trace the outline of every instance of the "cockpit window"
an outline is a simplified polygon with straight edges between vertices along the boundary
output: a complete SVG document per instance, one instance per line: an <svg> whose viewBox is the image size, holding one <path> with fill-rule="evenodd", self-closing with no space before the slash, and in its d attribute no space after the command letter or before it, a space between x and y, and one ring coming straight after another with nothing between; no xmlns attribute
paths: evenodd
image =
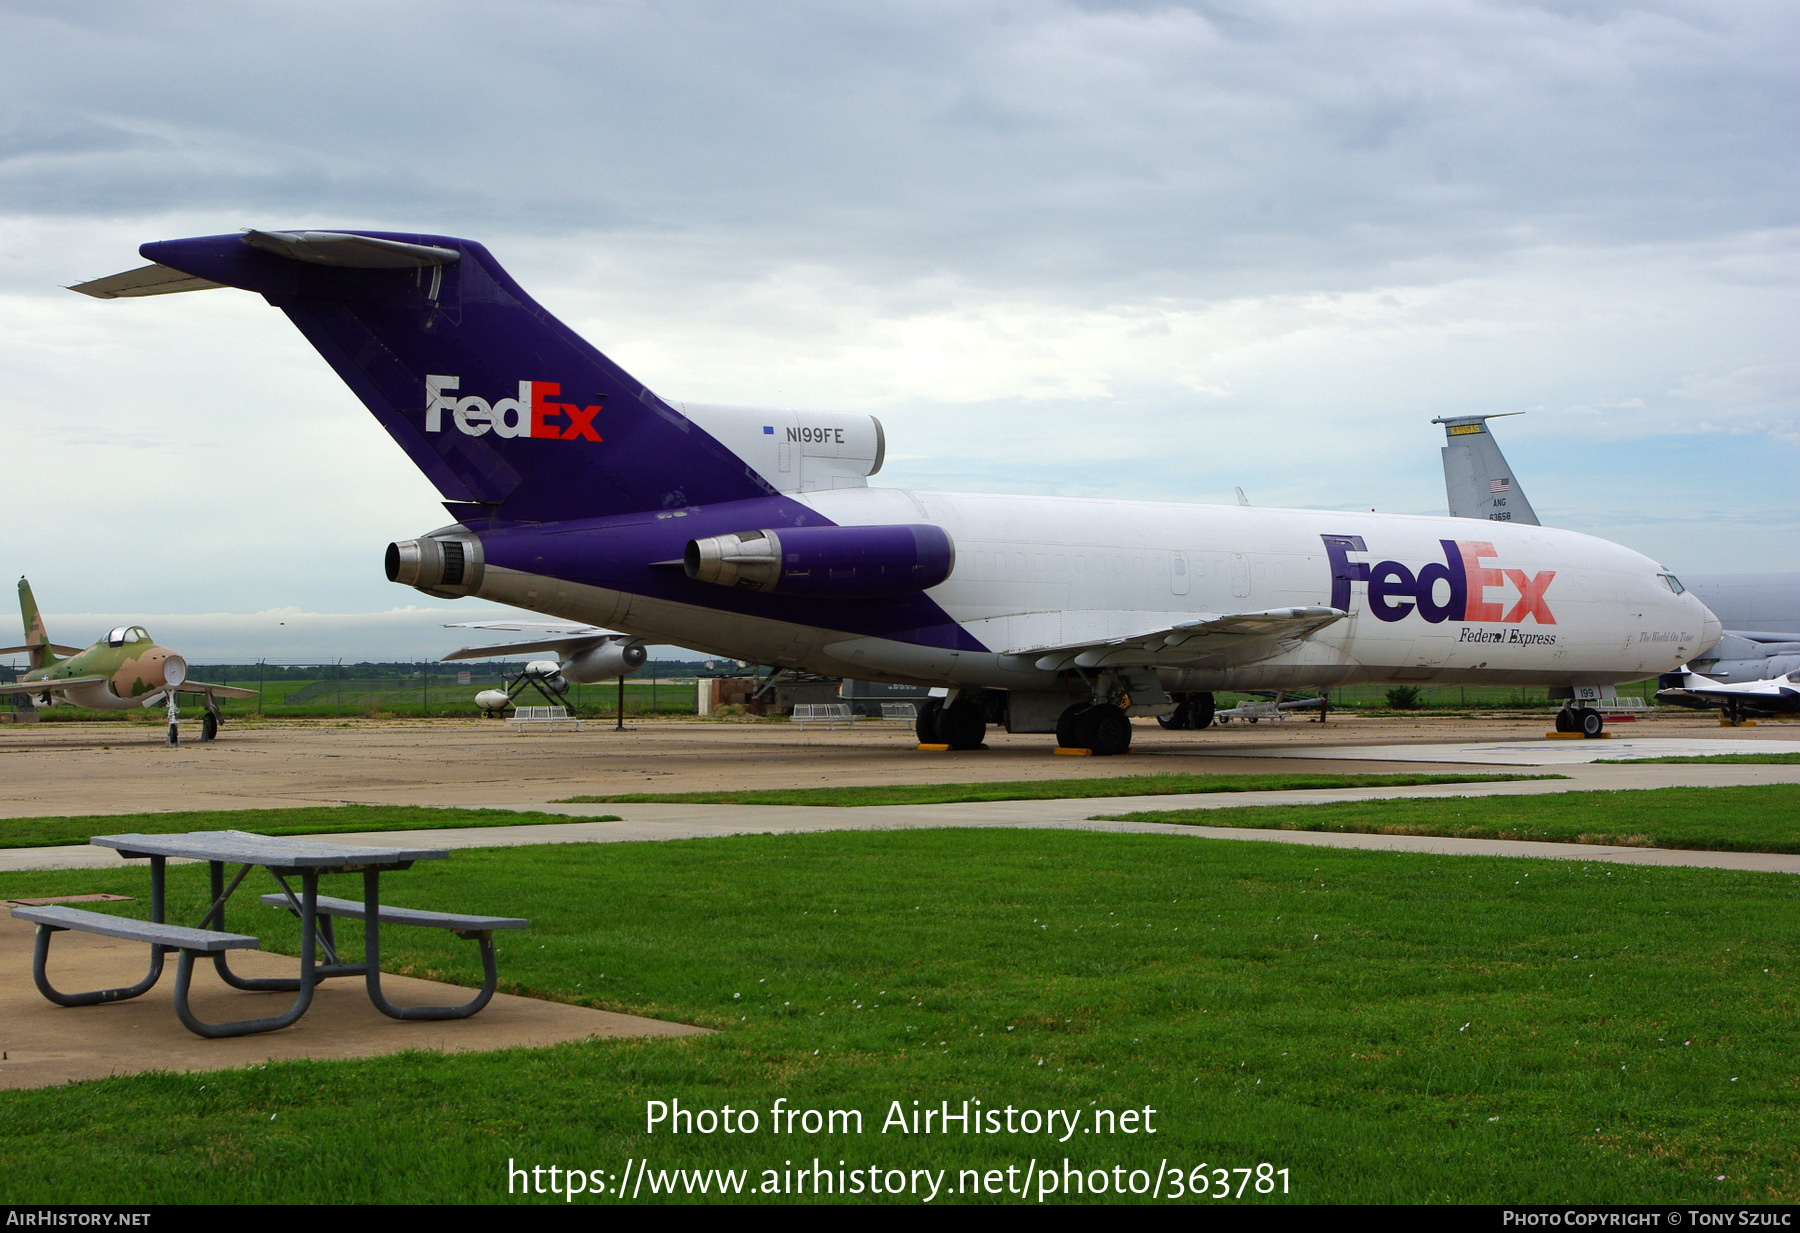
<svg viewBox="0 0 1800 1233"><path fill-rule="evenodd" d="M129 639L129 631L127 627L116 627L108 633L106 641L108 646L116 647L124 645Z"/></svg>
<svg viewBox="0 0 1800 1233"><path fill-rule="evenodd" d="M1669 574L1661 574L1661 578L1674 594L1679 595L1685 593L1685 588L1676 576Z"/></svg>
<svg viewBox="0 0 1800 1233"><path fill-rule="evenodd" d="M139 641L145 641L149 640L149 636L146 630L141 627L130 627L129 636L130 640L134 642Z"/></svg>

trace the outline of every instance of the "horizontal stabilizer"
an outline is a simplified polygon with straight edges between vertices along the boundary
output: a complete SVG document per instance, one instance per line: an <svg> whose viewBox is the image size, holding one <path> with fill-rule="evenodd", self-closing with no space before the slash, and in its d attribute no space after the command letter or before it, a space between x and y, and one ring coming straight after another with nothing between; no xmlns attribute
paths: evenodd
<svg viewBox="0 0 1800 1233"><path fill-rule="evenodd" d="M193 276L162 264L151 265L71 286L67 289L98 298L122 298L148 296L218 288L224 284Z"/></svg>
<svg viewBox="0 0 1800 1233"><path fill-rule="evenodd" d="M63 656L72 656L81 653L88 648L69 647L56 644L43 644L56 654ZM0 655L28 653L39 648L29 645L0 648Z"/></svg>
<svg viewBox="0 0 1800 1233"><path fill-rule="evenodd" d="M247 230L243 237L245 243L277 255L316 264L348 268L375 269L401 269L448 265L459 260L462 254L452 249L347 233L314 231L292 232Z"/></svg>

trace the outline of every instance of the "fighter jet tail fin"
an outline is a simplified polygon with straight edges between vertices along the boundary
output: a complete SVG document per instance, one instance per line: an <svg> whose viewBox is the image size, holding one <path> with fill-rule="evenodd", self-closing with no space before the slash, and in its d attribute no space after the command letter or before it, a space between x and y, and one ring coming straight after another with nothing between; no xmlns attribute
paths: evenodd
<svg viewBox="0 0 1800 1233"><path fill-rule="evenodd" d="M253 231L145 244L139 252L159 266L197 281L256 291L285 312L467 523L559 520L774 496L775 488L753 467L672 404L658 397L530 298L482 245L455 237L377 232ZM116 290L104 280L87 293ZM772 422L756 438L777 432Z"/></svg>
<svg viewBox="0 0 1800 1233"><path fill-rule="evenodd" d="M56 661L54 650L28 581L21 576L18 588L24 634L25 652L28 656L30 668L36 669L48 666Z"/></svg>
<svg viewBox="0 0 1800 1233"><path fill-rule="evenodd" d="M1539 525L1539 520L1485 422L1498 414L1436 418L1431 422L1445 425L1447 444L1441 449L1449 510L1451 516Z"/></svg>

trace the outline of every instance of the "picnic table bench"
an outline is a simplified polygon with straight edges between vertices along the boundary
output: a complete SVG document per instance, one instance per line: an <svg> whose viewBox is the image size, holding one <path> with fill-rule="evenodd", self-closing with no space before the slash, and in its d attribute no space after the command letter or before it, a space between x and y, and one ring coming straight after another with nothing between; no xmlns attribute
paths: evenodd
<svg viewBox="0 0 1800 1233"><path fill-rule="evenodd" d="M381 848L226 831L154 836L135 834L93 837L93 844L116 849L125 859L149 858L152 878L150 922L58 905L13 908L13 917L35 923L33 979L41 994L60 1006L84 1006L134 998L148 991L160 978L166 952L179 952L174 998L178 1017L189 1029L204 1037L228 1037L278 1029L295 1023L310 1006L318 980L339 976L362 976L371 1002L386 1015L400 1020L443 1020L473 1016L491 1000L498 979L492 932L529 927L524 919L474 916L395 908L379 903L379 878L383 870L404 870L417 860L447 858L444 849ZM484 985L475 998L462 1005L399 1007L390 1003L381 990L380 931L383 924L440 927L481 943ZM282 890L262 901L290 910L302 922L298 978L248 978L229 969L228 951L260 948L260 938L225 930L225 905L253 868L267 868ZM138 983L120 988L67 993L53 987L47 972L50 937L62 931L79 931L146 943L150 949L148 972ZM296 1002L282 1015L210 1024L195 1017L188 1002L194 962L209 955L222 981L241 990L296 992ZM166 921L166 865L170 858L208 861L211 904L194 928ZM361 920L365 929L362 961L345 963L338 956L332 919L338 915ZM318 896L318 876L331 872L362 872L364 896L361 902ZM225 865L243 865L227 886ZM299 894L288 883L290 876L300 879Z"/></svg>

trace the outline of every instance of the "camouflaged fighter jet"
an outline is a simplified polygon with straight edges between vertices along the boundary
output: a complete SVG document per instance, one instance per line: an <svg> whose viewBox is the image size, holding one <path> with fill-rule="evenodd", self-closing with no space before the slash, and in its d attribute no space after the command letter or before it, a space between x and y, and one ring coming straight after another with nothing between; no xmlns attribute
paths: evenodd
<svg viewBox="0 0 1800 1233"><path fill-rule="evenodd" d="M187 680L187 663L181 655L156 644L141 626L118 626L85 650L51 643L27 579L20 578L18 589L26 644L0 650L0 654L27 653L31 669L13 685L0 685L0 694L28 694L40 706L68 705L109 711L167 705L170 745L178 744L179 721L178 694L185 693L203 695L202 741L214 740L221 720L217 697L255 697L257 691Z"/></svg>

